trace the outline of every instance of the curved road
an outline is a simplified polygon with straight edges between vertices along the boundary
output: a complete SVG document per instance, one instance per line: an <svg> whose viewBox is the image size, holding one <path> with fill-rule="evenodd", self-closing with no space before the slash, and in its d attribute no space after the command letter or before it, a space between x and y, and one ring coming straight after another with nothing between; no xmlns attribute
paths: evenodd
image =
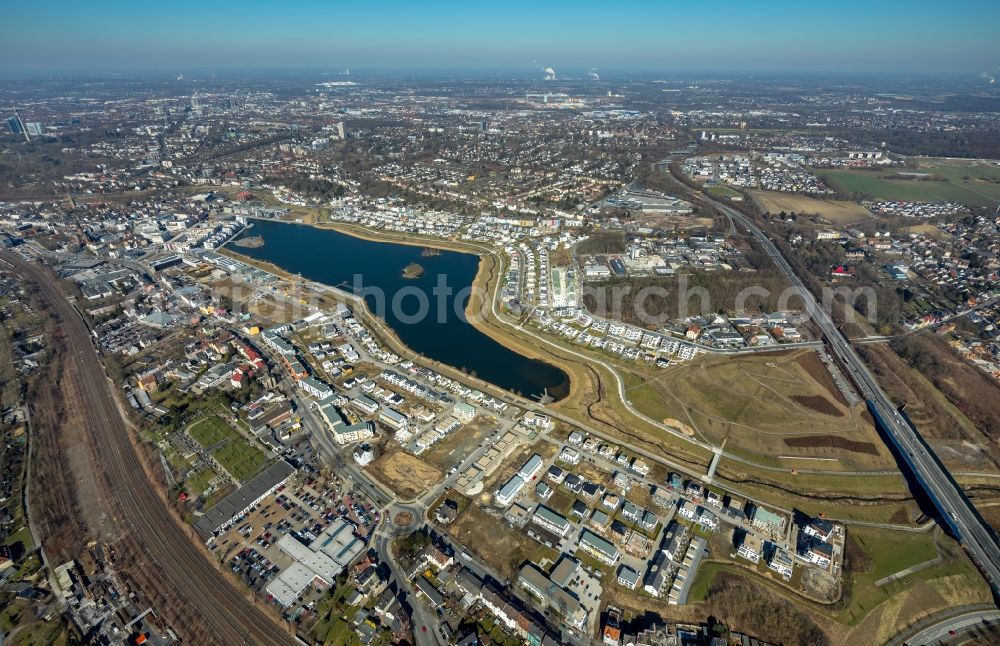
<svg viewBox="0 0 1000 646"><path fill-rule="evenodd" d="M130 569L129 574L141 594L153 593L176 604L161 604L155 609L169 621L173 629L195 641L197 635L207 633L217 643L285 644L295 641L288 631L257 607L219 571L193 541L190 531L177 521L148 478L112 390L114 386L107 377L91 340L91 335L81 316L59 291L50 273L8 251L0 251L0 257L25 279L34 284L59 319L65 335L67 361L75 363L79 389L85 398L84 409L88 414L86 430L94 457L100 468L106 495L101 501L106 507L117 534L136 544L146 563Z"/></svg>
<svg viewBox="0 0 1000 646"><path fill-rule="evenodd" d="M905 644L912 646L928 646L940 644L946 644L963 643L966 633L978 628L987 628L1000 622L1000 610L992 609L988 610L977 610L966 612L944 619L920 630L916 634L904 633L887 642L887 646L901 646Z"/></svg>

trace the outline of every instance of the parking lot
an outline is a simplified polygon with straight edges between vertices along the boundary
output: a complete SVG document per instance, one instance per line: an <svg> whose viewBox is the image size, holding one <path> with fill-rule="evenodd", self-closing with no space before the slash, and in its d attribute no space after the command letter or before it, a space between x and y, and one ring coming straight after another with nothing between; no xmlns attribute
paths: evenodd
<svg viewBox="0 0 1000 646"><path fill-rule="evenodd" d="M306 542L312 541L332 522L340 517L346 518L357 527L357 534L365 539L381 518L381 512L375 510L369 502L354 494L345 492L342 481L338 479L328 481L305 475L280 487L247 515L243 520L219 535L209 548L231 568L255 594L265 594L264 587L293 561L274 544L284 535L291 534Z"/></svg>

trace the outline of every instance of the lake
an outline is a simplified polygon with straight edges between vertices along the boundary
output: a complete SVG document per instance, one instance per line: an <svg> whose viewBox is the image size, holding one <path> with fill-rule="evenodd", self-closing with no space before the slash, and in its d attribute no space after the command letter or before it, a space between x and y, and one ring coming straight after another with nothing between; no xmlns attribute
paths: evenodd
<svg viewBox="0 0 1000 646"><path fill-rule="evenodd" d="M365 240L334 231L300 224L255 220L253 226L236 238L260 236L265 243L258 247L232 247L235 252L272 264L308 280L352 290L353 286L372 288L384 295L364 294L369 308L384 319L410 349L426 357L465 371L506 390L534 398L547 394L557 400L568 393L569 380L566 373L550 364L523 356L489 337L471 324L463 313L479 263L478 255L443 250L435 255L424 255L422 247ZM415 277L404 278L403 271L413 263L420 265L424 271Z"/></svg>

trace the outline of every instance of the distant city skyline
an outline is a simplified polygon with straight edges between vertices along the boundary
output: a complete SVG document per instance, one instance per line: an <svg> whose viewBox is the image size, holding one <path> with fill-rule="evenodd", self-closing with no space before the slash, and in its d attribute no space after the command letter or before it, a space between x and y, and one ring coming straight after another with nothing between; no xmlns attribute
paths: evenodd
<svg viewBox="0 0 1000 646"><path fill-rule="evenodd" d="M59 2L17 3L3 9L8 28L0 45L0 72L220 69L431 69L500 69L521 71L572 68L581 76L590 70L749 72L753 71L958 73L997 75L1000 51L995 31L1000 21L1000 3L975 0L951 2L909 1L813 3L773 2L723 2L693 6L662 2L578 2L530 3L517 0L500 4L441 2L390 2L349 4L310 1L279 5L256 1L237 3L128 3L117 0L98 3Z"/></svg>

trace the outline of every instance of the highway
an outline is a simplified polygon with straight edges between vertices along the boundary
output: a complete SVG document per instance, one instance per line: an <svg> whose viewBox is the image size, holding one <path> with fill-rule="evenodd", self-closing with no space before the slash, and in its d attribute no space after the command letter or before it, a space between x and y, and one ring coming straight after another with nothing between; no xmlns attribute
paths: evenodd
<svg viewBox="0 0 1000 646"><path fill-rule="evenodd" d="M996 608L987 610L974 610L960 613L936 622L915 632L909 631L899 635L887 642L886 646L926 646L964 643L978 631L990 630L989 636L995 639L996 635L994 627L1000 620L1000 612Z"/></svg>
<svg viewBox="0 0 1000 646"><path fill-rule="evenodd" d="M174 630L192 642L271 644L293 643L294 639L287 630L257 607L210 562L207 555L194 541L193 533L176 519L148 477L112 389L117 388L107 377L84 320L60 291L50 273L8 251L0 251L0 257L27 281L34 284L63 328L67 361L73 363L76 386L83 399L83 410L87 413L86 428L89 446L79 448L92 452L104 490L100 503L114 526L115 534L134 546L141 558L128 569L127 576L140 593L156 601L156 610L168 620Z"/></svg>
<svg viewBox="0 0 1000 646"><path fill-rule="evenodd" d="M995 596L1000 597L1000 546L992 529L982 520L960 488L916 430L898 411L828 314L794 271L777 247L753 221L739 212L713 200L699 196L699 200L709 203L747 230L759 243L800 294L807 312L822 332L832 352L850 376L867 402L873 414L882 421L883 431L890 439L940 513L942 520L965 548L992 587Z"/></svg>

